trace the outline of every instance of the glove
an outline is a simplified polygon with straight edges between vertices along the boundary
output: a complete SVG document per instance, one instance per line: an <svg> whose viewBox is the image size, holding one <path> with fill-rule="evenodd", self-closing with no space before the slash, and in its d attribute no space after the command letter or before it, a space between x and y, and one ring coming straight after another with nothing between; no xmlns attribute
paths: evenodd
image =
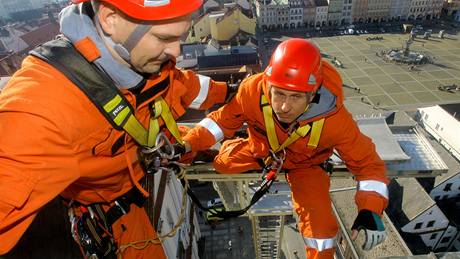
<svg viewBox="0 0 460 259"><path fill-rule="evenodd" d="M384 241L386 237L386 234L384 226L380 216L375 213L368 210L361 210L358 214L351 229L353 230L352 236L352 240L355 240L360 230L364 230L365 235L365 239L364 243L362 247L363 250L370 250Z"/></svg>
<svg viewBox="0 0 460 259"><path fill-rule="evenodd" d="M176 161L180 159L187 151L185 146L177 142L172 145L174 152L174 156L172 160Z"/></svg>

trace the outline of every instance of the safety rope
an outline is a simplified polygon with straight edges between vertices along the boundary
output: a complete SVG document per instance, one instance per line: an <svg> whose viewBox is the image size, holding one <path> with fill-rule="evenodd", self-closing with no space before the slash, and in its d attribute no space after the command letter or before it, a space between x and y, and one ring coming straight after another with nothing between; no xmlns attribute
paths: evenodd
<svg viewBox="0 0 460 259"><path fill-rule="evenodd" d="M160 244L167 239L175 236L177 232L180 227L184 222L185 218L185 212L187 201L187 194L189 187L188 180L186 176L186 172L184 168L184 164L176 162L170 162L169 164L175 165L181 170L177 174L175 170L166 168L162 168L162 170L167 170L170 172L175 172L178 179L184 182L184 186L182 196L182 201L181 208L178 221L172 229L167 234L163 235L158 235L158 236L143 240L133 241L126 244L120 245L116 252L119 259L122 259L122 253L128 248L133 248L137 250L141 250L146 248L149 245L154 244L152 245Z"/></svg>

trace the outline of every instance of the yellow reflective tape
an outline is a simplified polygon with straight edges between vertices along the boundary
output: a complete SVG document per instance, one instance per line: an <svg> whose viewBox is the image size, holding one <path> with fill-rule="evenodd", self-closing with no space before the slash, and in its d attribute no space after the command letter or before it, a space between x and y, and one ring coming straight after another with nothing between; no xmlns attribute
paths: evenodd
<svg viewBox="0 0 460 259"><path fill-rule="evenodd" d="M320 139L321 134L325 119L323 117L323 119L313 122L312 131L310 135L310 138L308 142L308 147L315 148L317 147Z"/></svg>
<svg viewBox="0 0 460 259"><path fill-rule="evenodd" d="M129 107L126 107L124 108L118 113L114 119L113 119L116 124L120 126L125 119L127 115L128 115L130 111Z"/></svg>
<svg viewBox="0 0 460 259"><path fill-rule="evenodd" d="M120 95L116 95L113 99L106 103L103 107L106 112L111 112L122 100L121 96ZM117 125L119 125L118 123Z"/></svg>
<svg viewBox="0 0 460 259"><path fill-rule="evenodd" d="M135 116L131 114L123 127L124 130L140 144L140 145L145 146L147 145L147 132L143 125L139 122Z"/></svg>
<svg viewBox="0 0 460 259"><path fill-rule="evenodd" d="M161 114L163 111L161 99L162 101L163 99L164 98L160 97L156 99L154 105L153 104L155 113L154 116L154 118L159 118Z"/></svg>
<svg viewBox="0 0 460 259"><path fill-rule="evenodd" d="M162 108L161 116L163 119L168 129L175 138L177 142L183 145L185 143L182 139L176 122L167 104L162 97L158 97L158 102L161 103L161 110ZM155 107L157 106L155 103Z"/></svg>
<svg viewBox="0 0 460 259"><path fill-rule="evenodd" d="M160 130L159 123L158 119L151 118L150 121L149 125L148 140L147 146L150 147L154 147L156 143L156 138Z"/></svg>
<svg viewBox="0 0 460 259"><path fill-rule="evenodd" d="M297 128L297 130L292 133L283 143L278 149L279 150L274 150L275 153L280 151L282 150L294 142L301 137L305 137L308 133L311 127L308 124L301 127Z"/></svg>
<svg viewBox="0 0 460 259"><path fill-rule="evenodd" d="M277 152L280 147L276 133L275 128L274 122L272 113L273 115L272 109L270 105L267 105L268 102L264 94L261 97L261 102L263 111L265 126L267 131L267 135L271 149L276 152Z"/></svg>

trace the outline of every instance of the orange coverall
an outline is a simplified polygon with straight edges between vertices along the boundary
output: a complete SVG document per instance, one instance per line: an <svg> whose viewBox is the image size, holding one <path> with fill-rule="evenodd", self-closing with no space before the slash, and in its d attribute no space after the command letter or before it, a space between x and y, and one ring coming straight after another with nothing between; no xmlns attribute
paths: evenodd
<svg viewBox="0 0 460 259"><path fill-rule="evenodd" d="M23 62L21 69L16 72L0 95L0 167L0 255L9 252L34 219L40 208L58 195L85 205L104 202L113 206L113 201L134 187L134 182L139 180L145 175L137 158L137 145L131 137L127 137L124 131L115 130L107 120L80 89L74 85L57 69L37 58L29 56ZM135 109L137 118L147 127L149 115L149 104L158 96L163 96L175 118L182 116L192 103L194 108L207 109L216 103L224 102L227 90L226 83L209 81L208 77L198 76L190 71L177 70L172 62L163 67L161 74L149 77L137 99L133 93L127 90L122 90L123 94ZM113 226L113 234L118 245L150 238L156 235L144 209L132 204L130 212L117 220ZM126 249L123 258L165 258L161 245L149 245L144 250ZM150 96L146 94L165 78L169 78L169 86L164 90ZM78 49L86 57L97 54L98 50L93 43ZM124 144L113 154L112 147L121 140ZM129 176L128 161L132 161L133 177ZM126 229L122 231L122 223Z"/></svg>
<svg viewBox="0 0 460 259"><path fill-rule="evenodd" d="M286 148L286 157L283 168L288 170L287 179L291 189L294 208L299 217L299 226L305 242L308 258L332 258L334 251L334 245L338 227L332 211L329 193L329 176L320 166L332 153L335 148L350 171L355 175L360 187L356 194L356 202L359 210L367 209L381 215L387 204L387 180L384 162L380 159L371 140L360 132L353 118L343 105L342 81L337 71L329 64L323 61L323 84L318 93L320 95L318 103L311 103L309 108L300 118L299 124L303 125L325 117L325 121L317 148L307 147L309 135L294 142ZM269 92L262 73L250 77L241 83L238 93L227 105L210 114L185 136L184 140L189 142L193 152L206 149L224 138L229 138L247 122L248 139L237 138L225 141L214 161L214 168L221 173L240 173L250 170L261 169L258 159L263 159L269 155L270 145L267 137L263 114L260 102L262 91L268 98ZM288 130L283 128L274 117L277 137L280 144L289 137Z"/></svg>

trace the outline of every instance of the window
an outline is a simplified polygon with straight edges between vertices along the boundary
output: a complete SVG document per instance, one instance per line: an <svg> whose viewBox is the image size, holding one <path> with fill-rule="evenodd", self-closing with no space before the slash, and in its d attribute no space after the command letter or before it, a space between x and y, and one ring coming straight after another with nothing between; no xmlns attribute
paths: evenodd
<svg viewBox="0 0 460 259"><path fill-rule="evenodd" d="M427 225L427 227L432 227L434 225L435 221L429 221Z"/></svg>
<svg viewBox="0 0 460 259"><path fill-rule="evenodd" d="M445 193L446 192L451 191L452 183L448 183L448 185L447 183L445 187L444 188Z"/></svg>
<svg viewBox="0 0 460 259"><path fill-rule="evenodd" d="M416 224L414 228L415 229L420 229L423 223L420 222Z"/></svg>
<svg viewBox="0 0 460 259"><path fill-rule="evenodd" d="M438 234L436 233L435 233L430 236L430 240L436 239Z"/></svg>
<svg viewBox="0 0 460 259"><path fill-rule="evenodd" d="M450 241L450 237L444 237L443 239L442 237L441 243L446 243Z"/></svg>

